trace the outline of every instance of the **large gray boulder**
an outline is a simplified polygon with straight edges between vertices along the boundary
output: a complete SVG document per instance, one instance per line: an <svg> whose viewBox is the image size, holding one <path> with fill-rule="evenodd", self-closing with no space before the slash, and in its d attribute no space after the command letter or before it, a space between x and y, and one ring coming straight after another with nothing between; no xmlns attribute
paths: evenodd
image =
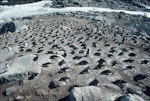
<svg viewBox="0 0 150 101"><path fill-rule="evenodd" d="M7 61L13 59L16 53L19 53L19 47L17 46L13 47L4 47L4 49L2 50L0 50L0 62Z"/></svg>
<svg viewBox="0 0 150 101"><path fill-rule="evenodd" d="M41 66L38 66L36 62L33 62L33 58L36 56L32 54L28 54L30 55L26 55L12 59L8 61L0 62L0 84L3 83L5 83L16 80L21 80L26 76L27 76L32 73L33 74L39 74L41 71Z"/></svg>
<svg viewBox="0 0 150 101"><path fill-rule="evenodd" d="M5 91L5 95L8 96L18 91L18 88L16 87L8 87Z"/></svg>
<svg viewBox="0 0 150 101"><path fill-rule="evenodd" d="M91 86L86 86L84 87L74 87L71 91L70 96L70 100L73 101L101 101L101 97L102 97L101 93L101 89L99 87Z"/></svg>

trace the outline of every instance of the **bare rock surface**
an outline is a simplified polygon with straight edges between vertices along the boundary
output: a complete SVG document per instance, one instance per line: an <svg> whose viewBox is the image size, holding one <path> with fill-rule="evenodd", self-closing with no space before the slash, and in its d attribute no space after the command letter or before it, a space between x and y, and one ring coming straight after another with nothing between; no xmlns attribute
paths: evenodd
<svg viewBox="0 0 150 101"><path fill-rule="evenodd" d="M18 57L12 60L4 61L6 62L1 63L1 67L2 71L1 69L0 79L1 77L0 82L3 83L10 82L10 81L23 79L24 76L29 74L30 73L39 73L41 72L41 68L38 67L38 65L35 65L37 64L33 62L34 55L25 55L27 56Z"/></svg>
<svg viewBox="0 0 150 101"><path fill-rule="evenodd" d="M70 97L70 101L92 101L92 100L96 101L100 101L101 100L101 96L102 96L100 88L93 86L89 86L85 87L74 87L71 92Z"/></svg>

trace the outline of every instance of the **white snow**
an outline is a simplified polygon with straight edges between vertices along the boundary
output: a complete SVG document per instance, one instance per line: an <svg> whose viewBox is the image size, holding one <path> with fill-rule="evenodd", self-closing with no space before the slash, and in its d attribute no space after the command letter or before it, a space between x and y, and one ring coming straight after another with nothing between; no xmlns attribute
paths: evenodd
<svg viewBox="0 0 150 101"><path fill-rule="evenodd" d="M7 0L3 0L2 3L7 3L8 1Z"/></svg>
<svg viewBox="0 0 150 101"><path fill-rule="evenodd" d="M53 2L46 0L48 1L42 1L34 3L18 5L10 6L0 6L0 23L7 20L11 20L13 18L20 18L34 15L38 15L54 13L59 12L65 13L66 12L75 12L79 11L86 12L92 12L90 11L96 12L94 11L101 12L122 12L133 15L140 15L145 16L149 18L150 18L150 13L148 12L131 11L123 10L119 10L107 8L90 7L74 7L58 8L51 8L44 5L51 5L52 3Z"/></svg>
<svg viewBox="0 0 150 101"><path fill-rule="evenodd" d="M142 5L143 6L147 9L150 9L150 6Z"/></svg>

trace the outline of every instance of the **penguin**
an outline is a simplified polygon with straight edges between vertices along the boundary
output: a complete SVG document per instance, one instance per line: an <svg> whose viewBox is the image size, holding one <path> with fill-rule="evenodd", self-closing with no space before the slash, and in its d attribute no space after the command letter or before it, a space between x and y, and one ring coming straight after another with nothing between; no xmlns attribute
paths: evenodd
<svg viewBox="0 0 150 101"><path fill-rule="evenodd" d="M7 64L5 66L5 72L7 72L10 66Z"/></svg>
<svg viewBox="0 0 150 101"><path fill-rule="evenodd" d="M8 47L8 52L10 52L12 48L10 47Z"/></svg>
<svg viewBox="0 0 150 101"><path fill-rule="evenodd" d="M24 41L24 46L27 47L28 45L26 41Z"/></svg>

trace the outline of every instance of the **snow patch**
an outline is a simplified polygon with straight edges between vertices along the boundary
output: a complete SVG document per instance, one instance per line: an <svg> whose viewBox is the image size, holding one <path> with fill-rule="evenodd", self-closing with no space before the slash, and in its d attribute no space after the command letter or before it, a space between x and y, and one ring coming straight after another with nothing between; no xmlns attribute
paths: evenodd
<svg viewBox="0 0 150 101"><path fill-rule="evenodd" d="M75 12L79 11L86 12L119 12L117 13L122 12L133 15L140 15L150 18L150 13L148 12L132 11L123 10L119 10L107 8L90 7L74 7L58 8L51 8L44 5L48 5L46 4L51 5L52 5L52 1L41 1L39 2L27 4L18 5L10 6L0 6L0 23L6 21L10 20L14 18L19 18L35 15L40 15L54 13L58 12L62 13L71 12ZM149 8L148 6L147 8Z"/></svg>

